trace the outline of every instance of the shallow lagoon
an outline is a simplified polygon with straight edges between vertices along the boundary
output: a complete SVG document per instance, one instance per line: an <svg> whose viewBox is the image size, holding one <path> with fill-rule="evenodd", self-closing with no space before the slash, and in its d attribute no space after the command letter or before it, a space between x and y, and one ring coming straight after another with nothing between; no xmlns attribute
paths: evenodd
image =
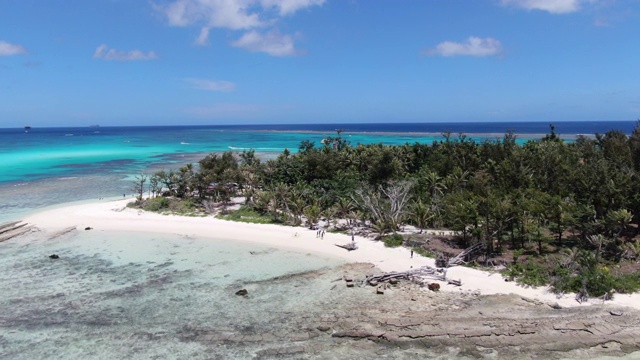
<svg viewBox="0 0 640 360"><path fill-rule="evenodd" d="M206 327L233 332L237 330L260 334L285 321L293 314L303 314L327 300L314 291L314 277L289 281L287 276L340 266L344 261L243 243L209 239L196 239L178 235L131 233L111 233L92 230L72 232L56 238L40 232L2 243L0 283L4 295L0 299L0 308L5 309L0 316L0 358L25 359L48 358L82 359L91 358L208 358L218 356L246 358L268 344L214 349L184 339L185 329ZM235 292L243 288L250 292L247 297L236 296ZM48 259L49 254L59 254L59 260Z"/></svg>

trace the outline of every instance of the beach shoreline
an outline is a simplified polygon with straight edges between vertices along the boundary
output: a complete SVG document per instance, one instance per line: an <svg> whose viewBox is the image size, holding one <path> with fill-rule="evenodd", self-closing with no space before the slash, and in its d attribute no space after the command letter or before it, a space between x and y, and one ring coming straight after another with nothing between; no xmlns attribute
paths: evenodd
<svg viewBox="0 0 640 360"><path fill-rule="evenodd" d="M82 230L89 228L93 231L121 231L145 233L174 234L178 236L250 243L307 254L338 258L350 263L371 263L383 272L404 271L424 266L435 267L435 259L418 256L411 257L410 250L406 248L387 248L382 242L358 236L354 239L358 245L357 251L347 251L336 246L345 244L351 241L351 236L337 233L326 233L323 239L316 237L316 232L302 227L242 223L223 220L211 217L191 217L153 213L126 207L132 198L113 200L103 200L62 205L32 213L22 220L46 232L53 233L70 228ZM549 292L544 288L527 288L512 282L506 282L499 273L458 266L447 269L447 278L461 281L462 285L458 287L441 282L441 290L452 292L469 292L483 295L512 294L531 299L553 306L570 307L587 306L593 304L602 304L602 300L594 299L588 302L578 303L572 294L559 296ZM604 304L629 307L640 309L640 294L616 294L613 300Z"/></svg>

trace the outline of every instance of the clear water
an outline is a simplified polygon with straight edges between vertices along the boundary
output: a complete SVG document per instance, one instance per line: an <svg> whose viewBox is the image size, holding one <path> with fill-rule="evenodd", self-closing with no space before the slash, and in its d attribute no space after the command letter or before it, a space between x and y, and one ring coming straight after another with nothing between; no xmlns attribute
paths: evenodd
<svg viewBox="0 0 640 360"><path fill-rule="evenodd" d="M53 239L43 232L0 244L2 249L0 280L0 307L6 310L0 316L0 358L23 359L63 358L68 359L107 358L212 358L216 353L205 352L201 344L179 341L185 327L203 327L232 331L269 332L272 326L283 323L281 313L303 313L315 305L317 296L311 279L302 293L298 287L305 283L271 280L278 277L338 266L342 261L250 244L211 239L196 239L178 235L120 232L78 231ZM218 346L212 350L219 355L248 358L248 347L228 348ZM250 293L246 297L236 296L235 292L244 288ZM48 254L59 254L59 260L49 260ZM155 334L156 339L148 339L149 334ZM326 292L327 285L322 283L322 291Z"/></svg>

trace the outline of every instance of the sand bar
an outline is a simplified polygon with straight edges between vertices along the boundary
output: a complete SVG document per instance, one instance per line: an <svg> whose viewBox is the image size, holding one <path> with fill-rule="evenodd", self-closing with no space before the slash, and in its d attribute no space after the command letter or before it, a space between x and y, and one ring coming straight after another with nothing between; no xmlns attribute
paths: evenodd
<svg viewBox="0 0 640 360"><path fill-rule="evenodd" d="M141 211L126 207L130 199L114 201L104 200L97 202L59 207L29 215L24 221L48 232L54 232L74 226L81 230L90 227L95 231L118 231L173 234L201 238L212 238L224 240L249 242L301 252L341 258L350 262L365 262L372 263L385 272L406 270L426 265L435 267L435 260L418 256L411 258L409 250L404 248L388 248L381 242L361 237L355 237L359 249L349 252L334 245L345 244L351 240L349 235L326 233L323 239L316 238L316 231L298 227L240 223L222 220L211 217L193 217L166 215ZM572 295L558 296L549 292L544 288L525 288L513 282L506 282L499 274L463 267L453 267L448 270L447 277L452 279L461 280L462 286L443 285L441 289L445 291L464 292L478 292L482 294L514 294L552 304L557 303L564 307L588 306L590 303L578 304ZM629 295L617 294L609 304L619 306L627 306L640 309L640 294ZM591 303L601 303L598 299L593 299Z"/></svg>

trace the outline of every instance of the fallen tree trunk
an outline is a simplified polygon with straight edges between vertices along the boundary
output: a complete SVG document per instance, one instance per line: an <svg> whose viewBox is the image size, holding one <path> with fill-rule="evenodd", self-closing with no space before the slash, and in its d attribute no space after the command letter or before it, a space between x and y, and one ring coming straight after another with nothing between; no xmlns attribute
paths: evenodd
<svg viewBox="0 0 640 360"><path fill-rule="evenodd" d="M429 266L424 266L419 268L410 270L403 272L394 272L377 275L372 275L365 278L362 285L375 285L392 280L401 279L409 280L417 282L421 284L423 283L421 280L426 277L442 281L446 281L446 272L441 272L436 269Z"/></svg>
<svg viewBox="0 0 640 360"><path fill-rule="evenodd" d="M349 251L352 251L358 249L358 248L355 242L351 242L344 245L336 244L334 245L342 248L343 248Z"/></svg>
<svg viewBox="0 0 640 360"><path fill-rule="evenodd" d="M460 254L453 258L449 259L447 266L448 267L465 264L479 256L481 252L484 248L484 243L477 243L462 251Z"/></svg>

